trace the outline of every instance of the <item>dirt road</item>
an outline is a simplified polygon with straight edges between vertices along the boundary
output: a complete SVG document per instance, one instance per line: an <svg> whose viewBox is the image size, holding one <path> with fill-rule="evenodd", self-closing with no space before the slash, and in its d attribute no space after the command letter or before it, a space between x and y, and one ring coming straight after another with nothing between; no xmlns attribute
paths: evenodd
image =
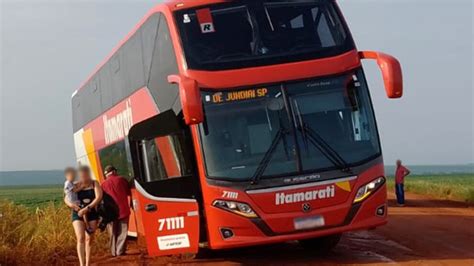
<svg viewBox="0 0 474 266"><path fill-rule="evenodd" d="M103 256L94 258L98 265L118 264L133 265L158 265L168 263L189 263L206 265L267 264L282 265L299 264L332 265L336 264L351 265L379 264L398 265L465 265L474 266L474 207L461 203L434 199L422 196L410 194L407 195L407 206L402 208L396 206L391 193L389 204L389 224L376 230L350 233L346 234L336 249L325 257L315 255L310 251L302 249L295 243L291 243L206 254L200 258L189 261L172 258L164 258L152 259L140 254L139 250L131 250L131 255L118 259Z"/></svg>

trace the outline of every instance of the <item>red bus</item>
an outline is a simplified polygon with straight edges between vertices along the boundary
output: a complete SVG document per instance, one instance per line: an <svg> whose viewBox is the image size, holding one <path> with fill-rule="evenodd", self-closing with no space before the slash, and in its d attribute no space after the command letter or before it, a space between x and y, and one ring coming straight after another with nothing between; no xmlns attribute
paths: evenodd
<svg viewBox="0 0 474 266"><path fill-rule="evenodd" d="M113 164L132 186L132 214L129 234L138 238L152 256L194 253L201 247L224 249L298 240L302 245L321 251L329 249L336 245L342 233L354 230L374 228L387 222L386 188L381 147L368 87L361 63L361 59L374 59L380 67L388 98L402 97L402 76L400 64L396 59L383 53L358 51L337 4L332 0L276 1L245 1L197 0L193 1L170 1L154 7L72 96L74 138L78 163L90 165L96 179L101 180L103 166Z"/></svg>

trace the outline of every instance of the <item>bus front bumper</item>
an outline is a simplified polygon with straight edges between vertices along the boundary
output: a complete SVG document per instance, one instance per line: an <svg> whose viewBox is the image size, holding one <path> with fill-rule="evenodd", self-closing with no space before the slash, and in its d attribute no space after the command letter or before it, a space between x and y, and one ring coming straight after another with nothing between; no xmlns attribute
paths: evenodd
<svg viewBox="0 0 474 266"><path fill-rule="evenodd" d="M240 217L228 212L222 212L219 214L230 217L221 217L226 221L233 221L225 225L209 228L209 249L223 249L244 247L257 245L272 244L291 241L315 238L335 234L358 230L370 229L387 224L387 195L385 183L382 187L364 201L358 204L334 206L317 210L322 215L330 215L337 212L344 212L345 216L342 222L336 225L325 226L311 230L288 232L290 233L278 233L278 227L272 224L272 220L281 219L284 214L274 215L265 215L259 218L251 219ZM295 214L286 214L288 220L293 220ZM225 231L232 231L230 238L225 236Z"/></svg>

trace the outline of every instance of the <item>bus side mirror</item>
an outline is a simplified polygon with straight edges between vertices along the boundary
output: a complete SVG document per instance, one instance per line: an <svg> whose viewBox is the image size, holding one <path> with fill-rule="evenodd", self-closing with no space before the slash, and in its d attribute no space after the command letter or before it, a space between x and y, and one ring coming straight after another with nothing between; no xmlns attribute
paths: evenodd
<svg viewBox="0 0 474 266"><path fill-rule="evenodd" d="M390 55L378 52L370 51L360 51L358 56L362 59L371 59L376 60L378 65L381 70L384 82L386 93L389 98L393 99L397 98L401 98L403 94L403 82L402 71L401 66L398 60L394 57Z"/></svg>
<svg viewBox="0 0 474 266"><path fill-rule="evenodd" d="M204 115L203 111L200 91L196 81L188 78L177 75L168 75L168 82L172 84L177 84L179 87L179 92L185 123L188 125L192 125L201 123L204 119Z"/></svg>

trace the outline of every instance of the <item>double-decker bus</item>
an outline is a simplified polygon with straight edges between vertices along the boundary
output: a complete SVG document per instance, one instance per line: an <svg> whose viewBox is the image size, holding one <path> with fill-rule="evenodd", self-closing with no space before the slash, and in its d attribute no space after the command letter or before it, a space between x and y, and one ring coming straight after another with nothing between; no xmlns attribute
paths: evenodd
<svg viewBox="0 0 474 266"><path fill-rule="evenodd" d="M344 232L381 226L387 222L386 188L381 147L371 100L361 63L362 58L375 60L380 67L388 98L402 97L402 74L399 62L391 56L373 51L358 51L337 3L331 0L234 1L214 0L190 1L169 1L155 6L72 96L74 138L78 163L90 165L96 179L101 180L104 166L112 163L132 186L132 211L129 234L138 238L152 256L196 253L199 247L223 249L298 240L302 245L321 251L334 247Z"/></svg>

